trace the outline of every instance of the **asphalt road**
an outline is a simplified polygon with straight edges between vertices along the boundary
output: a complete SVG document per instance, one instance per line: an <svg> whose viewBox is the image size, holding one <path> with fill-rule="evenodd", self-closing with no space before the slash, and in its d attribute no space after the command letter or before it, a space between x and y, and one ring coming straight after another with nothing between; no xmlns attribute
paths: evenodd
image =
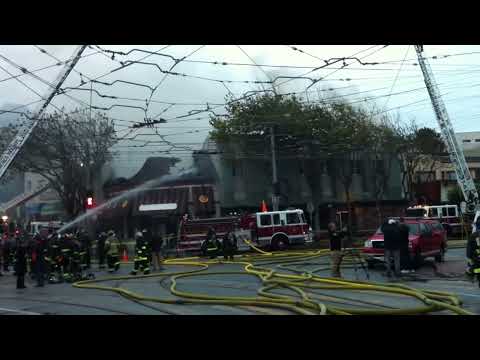
<svg viewBox="0 0 480 360"><path fill-rule="evenodd" d="M35 287L35 283L29 279L26 280L27 289L15 290L15 277L11 274L5 274L0 279L0 315L28 314L97 315L197 315L252 315L270 314L278 315L289 314L287 310L244 306L163 304L151 302L135 302L113 292L75 288L70 284L47 284L42 288ZM445 264L435 264L433 260L429 260L413 275L404 277L401 282L416 288L441 290L457 294L462 301L465 309L480 314L480 290L479 285L468 280L463 273L465 266L464 249L451 249L447 252ZM249 274L218 274L179 279L177 289L200 294L231 296L256 296L261 283L257 277ZM312 291L312 296L326 304L349 307L388 309L399 307L413 307L421 305L419 301L406 296L385 294L365 291L327 290ZM124 288L147 296L171 299L177 298L169 292L171 282L169 277L156 277L128 280L105 281L102 285ZM300 264L269 265L275 269L284 272L302 271L323 268L316 274L329 276L328 258L319 258ZM359 267L343 269L342 273L346 279L366 280L366 271ZM208 273L242 270L243 264L218 264L210 266ZM383 275L384 269L380 268L368 271L371 282L389 282ZM171 272L189 270L193 267L169 265L165 271ZM119 273L126 275L131 270L132 264L122 264ZM273 291L279 294L293 295L288 289ZM97 278L105 276L104 272L94 271Z"/></svg>

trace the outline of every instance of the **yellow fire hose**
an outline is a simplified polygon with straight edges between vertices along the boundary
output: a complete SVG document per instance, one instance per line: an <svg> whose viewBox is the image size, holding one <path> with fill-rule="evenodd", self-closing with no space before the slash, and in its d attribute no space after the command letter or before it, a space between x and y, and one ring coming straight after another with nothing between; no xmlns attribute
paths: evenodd
<svg viewBox="0 0 480 360"><path fill-rule="evenodd" d="M275 265L289 271L299 272L283 265L288 263L309 264L304 261L327 256L330 250L312 250L284 252L268 252L258 248L248 241L244 241L257 253L238 256L236 261L208 260L197 257L164 260L164 266L190 266L195 268L187 271L158 273L146 275L130 276L113 276L77 282L72 285L77 288L94 289L115 292L129 299L140 302L152 302L168 304L247 306L276 308L303 315L323 315L327 314L350 315L395 315L420 314L441 311L449 311L455 314L474 315L461 307L461 303L456 295L446 292L416 289L402 284L387 284L322 277L314 273L325 268L318 268L311 271L304 271L300 274L283 273L263 266ZM222 296L197 293L179 290L177 286L180 279L212 276L217 275L248 275L256 277L262 282L263 286L257 290L257 296ZM336 299L336 302L345 303L345 299L340 296L309 293L309 290L347 290L385 293L389 295L414 298L422 302L423 306L403 308L378 309L379 304L362 300L363 306L371 303L372 309L326 305L318 300ZM171 284L169 291L177 299L146 296L123 288L101 285L99 283L108 281L147 278L165 278L170 276ZM222 264L221 263L243 265L243 271L206 272L210 267ZM271 292L278 289L290 290L294 295L290 296ZM345 263L349 267L356 260L346 256Z"/></svg>

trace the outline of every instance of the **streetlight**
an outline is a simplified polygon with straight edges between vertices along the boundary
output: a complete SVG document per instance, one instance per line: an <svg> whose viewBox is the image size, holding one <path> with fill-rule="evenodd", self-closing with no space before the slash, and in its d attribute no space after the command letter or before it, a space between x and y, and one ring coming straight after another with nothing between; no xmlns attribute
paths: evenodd
<svg viewBox="0 0 480 360"><path fill-rule="evenodd" d="M8 220L8 216L5 215L1 217L4 222L6 222Z"/></svg>

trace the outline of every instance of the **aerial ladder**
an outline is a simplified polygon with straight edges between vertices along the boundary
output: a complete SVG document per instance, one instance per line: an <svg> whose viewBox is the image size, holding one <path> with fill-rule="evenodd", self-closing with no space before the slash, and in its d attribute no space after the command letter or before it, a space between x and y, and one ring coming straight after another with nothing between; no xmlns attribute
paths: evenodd
<svg viewBox="0 0 480 360"><path fill-rule="evenodd" d="M442 137L445 143L450 159L455 171L458 184L465 199L467 205L466 209L467 214L474 214L474 222L480 215L480 199L470 172L462 149L459 145L452 125L444 103L441 96L438 86L434 78L433 73L427 59L422 56L423 50L423 45L415 45L415 48L424 79L432 104L441 132Z"/></svg>
<svg viewBox="0 0 480 360"><path fill-rule="evenodd" d="M38 124L42 115L49 104L56 94L60 92L62 85L81 57L81 55L87 46L88 45L82 45L77 48L73 54L70 61L66 62L65 66L60 73L56 81L56 85L53 86L54 88L39 108L34 114L31 122L26 122L22 125L14 138L3 153L0 159L0 179L2 178L12 162L34 130Z"/></svg>

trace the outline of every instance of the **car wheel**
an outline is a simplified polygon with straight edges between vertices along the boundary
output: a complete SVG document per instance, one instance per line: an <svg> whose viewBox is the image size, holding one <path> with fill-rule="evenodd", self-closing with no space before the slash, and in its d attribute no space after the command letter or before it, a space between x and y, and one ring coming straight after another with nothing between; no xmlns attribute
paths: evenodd
<svg viewBox="0 0 480 360"><path fill-rule="evenodd" d="M288 239L284 236L276 236L272 241L272 245L273 249L278 251L282 251L286 249L288 245Z"/></svg>
<svg viewBox="0 0 480 360"><path fill-rule="evenodd" d="M445 251L444 247L441 247L440 252L439 254L435 256L435 261L440 263L444 262L445 258Z"/></svg>

